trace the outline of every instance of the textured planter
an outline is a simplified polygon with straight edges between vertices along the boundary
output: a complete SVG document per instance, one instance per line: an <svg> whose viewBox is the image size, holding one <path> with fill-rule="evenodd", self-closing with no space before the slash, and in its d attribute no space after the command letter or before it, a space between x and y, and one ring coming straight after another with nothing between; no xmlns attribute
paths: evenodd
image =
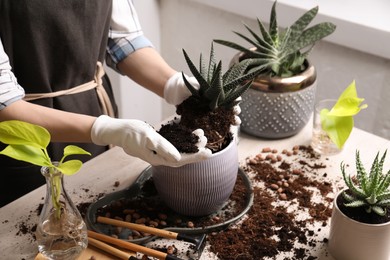
<svg viewBox="0 0 390 260"><path fill-rule="evenodd" d="M389 260L390 256L390 249L389 245L390 241L390 222L382 224L369 224L363 223L353 220L341 212L336 202L338 197L336 197L333 204L333 209L329 237L329 251L334 258L338 260L366 260L370 259L381 260ZM336 195L339 196L341 192Z"/></svg>
<svg viewBox="0 0 390 260"><path fill-rule="evenodd" d="M154 182L159 195L168 206L177 213L190 216L203 216L208 215L217 211L226 203L234 187L236 181L238 169L238 161L237 144L234 139L225 149L212 155L212 157L204 161L186 165L180 167L152 166Z"/></svg>
<svg viewBox="0 0 390 260"><path fill-rule="evenodd" d="M242 102L239 104L242 110L240 117L242 121L241 128L242 131L254 136L270 139L277 139L289 137L295 135L306 126L313 112L314 108L316 89L316 71L313 65L306 61L307 69L302 73L292 77L286 78L262 76L261 75L256 78L247 92L242 95ZM232 63L236 62L242 58L242 54L238 53L232 60Z"/></svg>

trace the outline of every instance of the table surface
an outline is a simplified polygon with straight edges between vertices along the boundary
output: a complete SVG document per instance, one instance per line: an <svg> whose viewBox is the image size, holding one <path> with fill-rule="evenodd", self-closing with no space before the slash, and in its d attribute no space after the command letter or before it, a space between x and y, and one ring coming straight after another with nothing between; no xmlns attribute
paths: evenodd
<svg viewBox="0 0 390 260"><path fill-rule="evenodd" d="M83 164L82 168L77 174L65 179L65 184L68 192L75 204L94 201L100 194L105 194L124 189L131 185L148 164L140 159L129 156L121 149L116 147ZM23 226L27 230L32 227L38 222L37 209L39 204L43 202L46 189L42 186L26 195L0 209L0 259L6 260L29 259L34 259L37 254L37 247L32 236L31 232L22 232ZM340 175L339 166L341 161L351 165L355 165L355 150L359 150L364 164L369 168L377 152L383 153L386 149L390 148L390 141L361 130L354 128L342 152L334 156L321 157L327 165L328 178L333 178ZM310 122L301 132L292 137L280 140L266 140L240 133L238 146L240 163L250 156L258 154L263 147L270 147L281 150L290 149L296 145L310 145L312 127ZM316 259L333 259L325 252L319 252ZM390 161L388 158L385 162L385 170L390 169ZM208 254L203 254L201 259L209 259ZM114 259L109 257L105 259Z"/></svg>

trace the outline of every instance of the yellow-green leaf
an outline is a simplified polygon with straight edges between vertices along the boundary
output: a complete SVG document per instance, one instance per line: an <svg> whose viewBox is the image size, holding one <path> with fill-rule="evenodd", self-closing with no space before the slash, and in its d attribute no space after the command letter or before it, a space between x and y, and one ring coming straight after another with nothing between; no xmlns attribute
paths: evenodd
<svg viewBox="0 0 390 260"><path fill-rule="evenodd" d="M20 145L28 145L43 149L46 148L50 141L50 135L48 131L44 128L37 125L31 124L26 122L15 120L6 121L0 122L0 142L5 144Z"/></svg>
<svg viewBox="0 0 390 260"><path fill-rule="evenodd" d="M328 109L321 109L320 116L322 128L328 135L332 141L336 144L339 149L343 147L350 134L352 130L354 125L354 121L353 116L359 113L363 109L367 107L366 103L362 105L360 104L365 100L357 96L355 81L353 81L343 92L340 96L333 108L329 111Z"/></svg>
<svg viewBox="0 0 390 260"><path fill-rule="evenodd" d="M64 174L67 175L72 175L79 171L79 170L82 166L82 162L79 160L70 160L65 162L64 162L60 164L57 168L59 170Z"/></svg>
<svg viewBox="0 0 390 260"><path fill-rule="evenodd" d="M351 132L353 128L354 122L352 116L341 117L335 116L329 116L329 110L323 108L320 115L322 128L328 135L332 141L340 149L343 147Z"/></svg>
<svg viewBox="0 0 390 260"><path fill-rule="evenodd" d="M356 115L362 109L366 108L367 106L366 104L362 105L360 104L365 100L362 98L357 97L356 85L354 80L343 92L340 96L333 108L329 111L329 116L341 116L339 117L351 116Z"/></svg>
<svg viewBox="0 0 390 260"><path fill-rule="evenodd" d="M0 152L0 154L2 154L8 156L14 159L27 162L35 165L42 166L52 166L51 161L47 156L42 149L33 146L25 145L9 145L4 149Z"/></svg>
<svg viewBox="0 0 390 260"><path fill-rule="evenodd" d="M61 164L63 162L66 157L70 155L74 155L78 154L81 155L83 154L88 155L92 155L89 152L77 146L73 145L69 145L64 148L64 152L63 156L61 160Z"/></svg>

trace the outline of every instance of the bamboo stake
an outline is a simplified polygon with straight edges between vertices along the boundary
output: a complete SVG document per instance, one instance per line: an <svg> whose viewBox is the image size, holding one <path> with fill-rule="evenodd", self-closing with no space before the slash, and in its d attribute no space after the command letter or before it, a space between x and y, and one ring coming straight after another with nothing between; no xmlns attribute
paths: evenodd
<svg viewBox="0 0 390 260"><path fill-rule="evenodd" d="M118 220L110 218L98 216L97 218L97 222L111 225L116 226L125 227L130 229L139 231L144 232L158 236L173 239L177 239L178 233L162 229L155 228L147 226Z"/></svg>
<svg viewBox="0 0 390 260"><path fill-rule="evenodd" d="M162 260L169 259L173 259L175 260L180 259L176 257L157 250L152 249L136 244L119 239L115 238L102 234L92 231L88 230L88 236L95 239L103 241L107 243L115 245L135 252L139 252Z"/></svg>
<svg viewBox="0 0 390 260"><path fill-rule="evenodd" d="M121 259L127 260L131 259L132 256L136 256L136 254L134 253L130 253L122 251L105 243L95 239L91 237L88 237L88 243L108 253Z"/></svg>

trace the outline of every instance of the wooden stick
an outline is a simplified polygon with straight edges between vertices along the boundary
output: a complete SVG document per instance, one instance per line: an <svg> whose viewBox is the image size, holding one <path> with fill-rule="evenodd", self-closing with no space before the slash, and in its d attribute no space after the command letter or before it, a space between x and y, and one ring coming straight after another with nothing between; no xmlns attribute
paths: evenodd
<svg viewBox="0 0 390 260"><path fill-rule="evenodd" d="M115 226L125 227L130 229L148 233L151 234L161 237L173 239L177 239L178 233L162 229L155 228L128 222L118 220L105 217L98 216L97 218L97 222L101 223L108 224Z"/></svg>
<svg viewBox="0 0 390 260"><path fill-rule="evenodd" d="M89 244L94 246L121 259L128 260L133 256L137 256L136 255L135 253L130 253L122 251L105 243L95 239L91 237L88 237L88 242Z"/></svg>
<svg viewBox="0 0 390 260"><path fill-rule="evenodd" d="M155 250L136 244L119 239L118 239L105 235L92 231L88 230L88 237L94 238L120 247L128 249L135 252L139 252L145 254L149 256L155 257L162 260L167 259L167 255L166 253Z"/></svg>

